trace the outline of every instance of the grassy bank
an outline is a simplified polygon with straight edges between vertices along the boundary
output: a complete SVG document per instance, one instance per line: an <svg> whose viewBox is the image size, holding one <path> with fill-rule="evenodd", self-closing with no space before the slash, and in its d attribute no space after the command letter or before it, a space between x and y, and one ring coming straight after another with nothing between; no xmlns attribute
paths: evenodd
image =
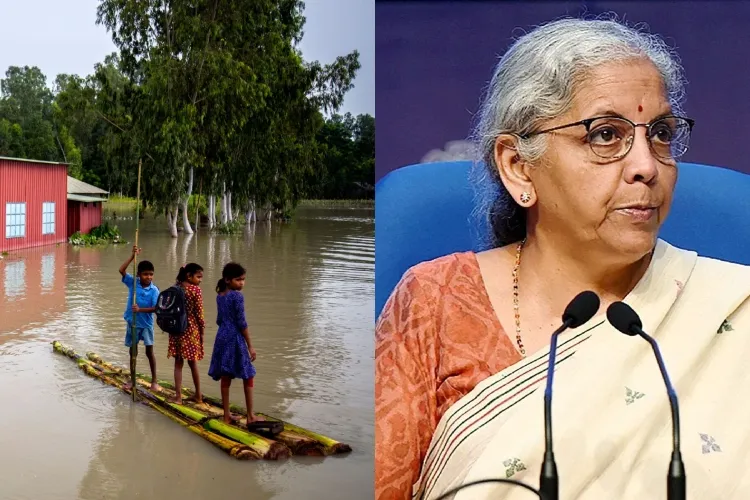
<svg viewBox="0 0 750 500"><path fill-rule="evenodd" d="M95 227L88 233L76 232L68 238L68 242L74 246L89 246L109 244L119 244L128 243L123 239L119 230L116 225L110 225L107 221L99 226Z"/></svg>
<svg viewBox="0 0 750 500"><path fill-rule="evenodd" d="M357 200L301 200L298 206L300 208L374 208L375 204L375 200L369 199L363 199Z"/></svg>
<svg viewBox="0 0 750 500"><path fill-rule="evenodd" d="M375 201L371 199L353 199L351 200L301 200L297 208L374 208ZM123 197L112 195L104 207L107 212L125 212L135 210L135 206L136 202L135 198ZM191 197L189 212L194 214L196 194ZM202 214L205 209L205 197L202 197L201 202Z"/></svg>
<svg viewBox="0 0 750 500"><path fill-rule="evenodd" d="M103 206L104 211L109 212L127 212L134 211L136 207L136 199L134 198L125 197L114 195L110 195L107 202Z"/></svg>

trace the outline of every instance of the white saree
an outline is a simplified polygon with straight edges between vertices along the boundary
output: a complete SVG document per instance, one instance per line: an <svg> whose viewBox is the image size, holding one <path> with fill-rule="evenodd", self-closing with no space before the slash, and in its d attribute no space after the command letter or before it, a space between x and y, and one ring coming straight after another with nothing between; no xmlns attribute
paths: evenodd
<svg viewBox="0 0 750 500"><path fill-rule="evenodd" d="M708 500L750 499L750 267L704 258L659 240L648 271L625 300L642 317L643 329L658 341L671 379L676 388L680 406L683 460L686 468L688 499ZM560 500L665 499L667 470L671 452L671 422L667 394L650 345L639 337L629 337L615 330L602 314L559 337L552 410L555 457L560 477ZM456 486L481 479L507 477L538 487L544 444L543 397L548 349L536 353L481 382L443 415L432 438L418 481L413 487L413 499L432 500ZM455 500L521 500L534 498L534 494L513 485L495 483L469 487L452 496Z"/></svg>

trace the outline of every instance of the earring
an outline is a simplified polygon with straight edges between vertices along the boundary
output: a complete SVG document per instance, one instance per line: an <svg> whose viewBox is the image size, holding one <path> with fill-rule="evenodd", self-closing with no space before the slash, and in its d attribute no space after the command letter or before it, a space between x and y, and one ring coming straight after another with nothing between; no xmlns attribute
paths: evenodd
<svg viewBox="0 0 750 500"><path fill-rule="evenodd" d="M531 194L527 192L523 192L520 197L520 200L522 204L526 204L530 202L531 200Z"/></svg>

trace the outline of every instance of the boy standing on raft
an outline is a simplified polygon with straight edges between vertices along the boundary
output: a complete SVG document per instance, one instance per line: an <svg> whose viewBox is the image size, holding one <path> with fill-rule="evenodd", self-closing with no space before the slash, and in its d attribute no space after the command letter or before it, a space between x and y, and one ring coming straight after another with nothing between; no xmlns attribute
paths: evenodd
<svg viewBox="0 0 750 500"><path fill-rule="evenodd" d="M127 328L124 345L131 348L133 328L132 321L133 312L136 312L136 344L143 340L150 367L152 380L151 390L156 391L161 390L157 383L156 370L156 361L153 348L154 338L153 316L159 295L159 289L152 283L154 275L154 265L149 261L145 260L138 262L136 280L127 271L127 267L133 260L136 254L140 254L141 249L134 246L128 259L120 266L119 271L122 277L122 282L128 289L127 305L124 314L124 318L127 323ZM133 301L133 285L136 286L135 304ZM132 383L128 382L125 387L130 388Z"/></svg>

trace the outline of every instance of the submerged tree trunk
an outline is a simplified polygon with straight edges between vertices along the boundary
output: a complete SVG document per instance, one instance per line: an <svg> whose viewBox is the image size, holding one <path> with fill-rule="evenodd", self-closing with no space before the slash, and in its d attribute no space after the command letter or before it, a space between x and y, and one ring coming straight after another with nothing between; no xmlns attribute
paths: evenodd
<svg viewBox="0 0 750 500"><path fill-rule="evenodd" d="M225 224L228 222L227 209L228 208L227 203L227 198L226 183L223 183L222 192L222 196L220 205L221 207L221 224Z"/></svg>
<svg viewBox="0 0 750 500"><path fill-rule="evenodd" d="M184 265L191 261L188 255L191 246L190 243L195 234L187 234L182 241L180 264L175 267L179 267Z"/></svg>
<svg viewBox="0 0 750 500"><path fill-rule="evenodd" d="M179 209L177 205L172 205L168 210L168 220L170 228L170 233L173 238L178 238L177 221L179 213Z"/></svg>
<svg viewBox="0 0 750 500"><path fill-rule="evenodd" d="M234 211L233 209L231 191L227 191L227 209L228 221L230 222L234 220L235 219L234 215Z"/></svg>
<svg viewBox="0 0 750 500"><path fill-rule="evenodd" d="M179 263L178 265L178 261L181 261L178 256L177 247L178 238L172 238L169 246L169 250L166 255L167 255L167 261L170 266L175 266L173 265L177 264L177 268L185 264Z"/></svg>
<svg viewBox="0 0 750 500"><path fill-rule="evenodd" d="M272 219L273 209L272 205L270 203L265 205L264 204L259 220L265 221L269 221Z"/></svg>
<svg viewBox="0 0 750 500"><path fill-rule="evenodd" d="M195 215L195 231L197 232L200 226L200 217L199 212L200 204L202 197L202 179L201 179L198 196L197 195L196 199L195 208L196 206Z"/></svg>
<svg viewBox="0 0 750 500"><path fill-rule="evenodd" d="M190 223L189 219L188 206L190 197L192 193L193 187L193 167L190 168L188 187L187 192L184 199L182 203L183 223L183 231L187 234L193 234L193 230Z"/></svg>
<svg viewBox="0 0 750 500"><path fill-rule="evenodd" d="M216 202L215 195L212 194L208 196L207 201L208 223L209 230L216 226L215 210L215 206Z"/></svg>
<svg viewBox="0 0 750 500"><path fill-rule="evenodd" d="M253 201L252 200L248 202L246 211L245 220L247 225L249 225L255 222L256 215L255 210L255 205Z"/></svg>
<svg viewBox="0 0 750 500"><path fill-rule="evenodd" d="M208 218L208 228L213 230L214 224L214 204L216 200L212 194L209 194L206 198L206 210Z"/></svg>

